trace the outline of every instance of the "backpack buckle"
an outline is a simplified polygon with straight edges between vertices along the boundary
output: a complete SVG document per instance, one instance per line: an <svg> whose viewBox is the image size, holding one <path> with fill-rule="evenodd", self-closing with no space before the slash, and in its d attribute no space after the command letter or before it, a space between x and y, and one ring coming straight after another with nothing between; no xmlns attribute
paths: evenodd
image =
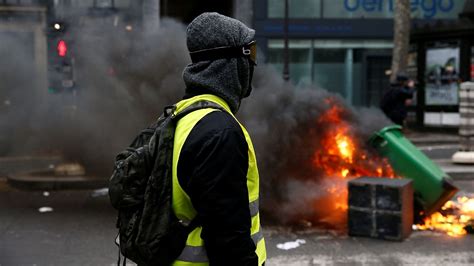
<svg viewBox="0 0 474 266"><path fill-rule="evenodd" d="M190 225L191 221L187 221L187 220L180 219L178 222L182 225L186 227L188 227Z"/></svg>
<svg viewBox="0 0 474 266"><path fill-rule="evenodd" d="M174 115L174 111L176 110L176 106L174 105L169 105L171 106L167 106L164 108L164 112L163 112L165 117L167 117L173 115Z"/></svg>

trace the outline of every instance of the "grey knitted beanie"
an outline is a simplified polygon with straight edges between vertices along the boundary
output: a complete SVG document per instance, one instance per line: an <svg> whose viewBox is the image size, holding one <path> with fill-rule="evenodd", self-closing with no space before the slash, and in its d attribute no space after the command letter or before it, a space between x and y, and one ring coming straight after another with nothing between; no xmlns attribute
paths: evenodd
<svg viewBox="0 0 474 266"><path fill-rule="evenodd" d="M194 90L204 91L213 94L222 98L228 103L233 113L236 113L240 105L240 101L250 88L250 75L251 67L248 59L242 57L240 58L229 58L219 59L212 61L202 61L190 64L186 66L183 72L183 78L186 85L187 92ZM189 52L205 49L227 46L238 47L249 43L254 39L255 31L249 28L241 22L235 19L227 17L217 13L203 13L197 17L188 25L187 32L187 44Z"/></svg>

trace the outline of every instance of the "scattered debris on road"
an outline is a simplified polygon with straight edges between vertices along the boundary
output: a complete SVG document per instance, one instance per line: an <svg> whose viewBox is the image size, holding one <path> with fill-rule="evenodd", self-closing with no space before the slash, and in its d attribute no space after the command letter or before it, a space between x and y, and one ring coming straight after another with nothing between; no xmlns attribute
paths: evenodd
<svg viewBox="0 0 474 266"><path fill-rule="evenodd" d="M286 250L294 249L298 247L303 244L306 244L306 241L303 239L296 239L298 240L283 243L279 244L277 244L277 248L279 249Z"/></svg>
<svg viewBox="0 0 474 266"><path fill-rule="evenodd" d="M42 207L37 210L41 213L52 212L53 210L53 208L51 207Z"/></svg>
<svg viewBox="0 0 474 266"><path fill-rule="evenodd" d="M93 191L91 195L93 197L99 197L108 195L108 188L101 188L103 189L98 189Z"/></svg>

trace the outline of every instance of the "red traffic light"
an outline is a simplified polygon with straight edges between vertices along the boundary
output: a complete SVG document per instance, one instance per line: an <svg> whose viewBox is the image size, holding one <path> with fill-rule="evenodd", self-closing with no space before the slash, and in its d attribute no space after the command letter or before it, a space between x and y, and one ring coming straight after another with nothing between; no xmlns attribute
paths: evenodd
<svg viewBox="0 0 474 266"><path fill-rule="evenodd" d="M66 42L64 40L60 40L57 45L57 51L59 56L61 57L65 57L67 53L67 48L68 50Z"/></svg>

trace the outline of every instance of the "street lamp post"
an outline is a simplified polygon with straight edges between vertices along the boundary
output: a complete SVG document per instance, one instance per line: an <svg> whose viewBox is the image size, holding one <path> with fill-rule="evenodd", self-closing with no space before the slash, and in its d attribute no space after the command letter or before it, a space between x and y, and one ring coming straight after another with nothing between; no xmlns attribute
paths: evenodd
<svg viewBox="0 0 474 266"><path fill-rule="evenodd" d="M284 27L284 59L283 74L283 78L285 81L289 81L289 56L288 37L289 17L289 9L288 0L285 0L285 8Z"/></svg>

